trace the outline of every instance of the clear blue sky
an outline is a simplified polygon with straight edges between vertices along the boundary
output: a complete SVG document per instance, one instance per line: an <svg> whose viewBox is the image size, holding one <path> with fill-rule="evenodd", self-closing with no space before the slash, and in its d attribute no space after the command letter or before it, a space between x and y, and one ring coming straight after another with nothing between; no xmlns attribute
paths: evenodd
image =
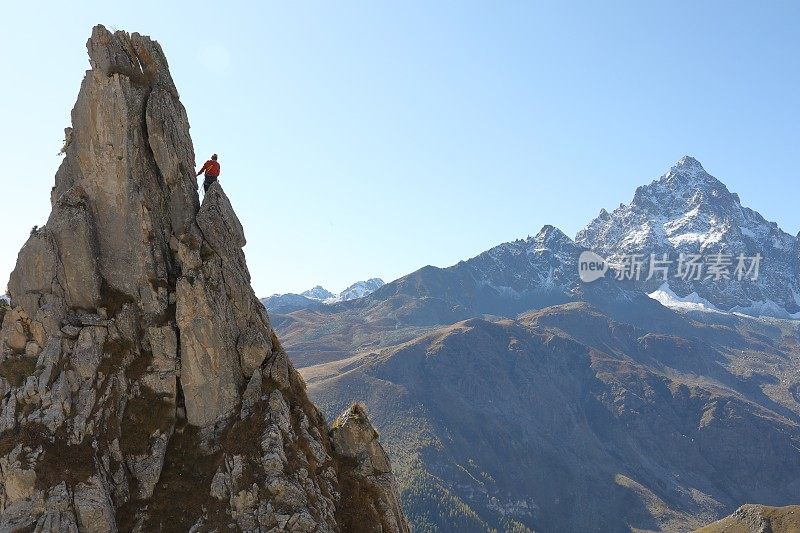
<svg viewBox="0 0 800 533"><path fill-rule="evenodd" d="M653 180L684 154L693 155L751 206L792 234L800 230L798 158L800 154L800 3L794 2L372 2L139 2L107 2L13 2L3 7L2 86L3 229L0 244L0 277L6 279L31 226L44 223L65 125L88 63L84 45L94 23L151 35L163 45L189 117L199 165L212 151L220 153L222 182L243 222L248 240L246 252L257 295L303 290L319 283L337 291L356 280L379 275L388 281L427 264L447 266L502 242L535 233L548 222L572 235L601 210L631 200L635 187Z"/></svg>

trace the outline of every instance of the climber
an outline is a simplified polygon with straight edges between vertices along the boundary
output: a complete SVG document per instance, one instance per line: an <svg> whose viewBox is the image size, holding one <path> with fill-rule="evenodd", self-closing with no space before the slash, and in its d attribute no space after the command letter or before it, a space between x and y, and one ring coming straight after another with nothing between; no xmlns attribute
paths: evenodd
<svg viewBox="0 0 800 533"><path fill-rule="evenodd" d="M212 154L211 159L207 160L195 176L199 176L205 172L204 184L204 192L207 192L210 186L217 180L220 173L220 165L217 160L218 158L217 154Z"/></svg>

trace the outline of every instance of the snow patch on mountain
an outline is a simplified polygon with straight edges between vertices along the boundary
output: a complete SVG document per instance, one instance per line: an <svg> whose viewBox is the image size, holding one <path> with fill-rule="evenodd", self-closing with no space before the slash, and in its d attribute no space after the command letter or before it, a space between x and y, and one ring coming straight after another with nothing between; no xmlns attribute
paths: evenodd
<svg viewBox="0 0 800 533"><path fill-rule="evenodd" d="M737 306L731 309L731 312L741 314L752 316L759 316L788 319L800 319L800 312L792 313L787 312L785 309L772 300L765 300L761 301L754 301L750 306Z"/></svg>
<svg viewBox="0 0 800 533"><path fill-rule="evenodd" d="M701 297L695 292L691 293L684 297L678 296L670 287L668 282L665 282L655 291L648 294L648 296L658 301L666 307L677 310L686 311L696 311L719 312L719 310L709 301Z"/></svg>
<svg viewBox="0 0 800 533"><path fill-rule="evenodd" d="M800 319L800 313L789 313L772 300L757 301L747 306L735 306L727 311L721 310L704 298L694 292L682 297L678 295L669 287L669 283L665 282L655 291L647 295L658 301L664 306L677 311L695 311L710 312L722 314L733 314L784 319Z"/></svg>

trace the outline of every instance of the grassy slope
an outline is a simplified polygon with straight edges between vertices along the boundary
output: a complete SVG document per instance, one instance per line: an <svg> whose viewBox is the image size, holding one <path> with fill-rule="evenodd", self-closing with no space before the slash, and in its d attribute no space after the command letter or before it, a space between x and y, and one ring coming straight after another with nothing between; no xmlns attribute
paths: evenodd
<svg viewBox="0 0 800 533"><path fill-rule="evenodd" d="M757 505L745 505L732 515L701 528L695 533L760 533L764 531L772 533L800 533L800 505L781 507L773 507Z"/></svg>

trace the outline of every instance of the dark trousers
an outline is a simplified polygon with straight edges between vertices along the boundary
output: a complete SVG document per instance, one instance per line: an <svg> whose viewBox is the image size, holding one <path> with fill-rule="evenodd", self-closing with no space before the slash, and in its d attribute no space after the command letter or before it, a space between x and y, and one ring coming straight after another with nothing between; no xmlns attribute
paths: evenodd
<svg viewBox="0 0 800 533"><path fill-rule="evenodd" d="M211 176L206 174L205 177L203 185L204 185L204 192L208 192L209 187L215 182L216 182L218 177L216 176Z"/></svg>

